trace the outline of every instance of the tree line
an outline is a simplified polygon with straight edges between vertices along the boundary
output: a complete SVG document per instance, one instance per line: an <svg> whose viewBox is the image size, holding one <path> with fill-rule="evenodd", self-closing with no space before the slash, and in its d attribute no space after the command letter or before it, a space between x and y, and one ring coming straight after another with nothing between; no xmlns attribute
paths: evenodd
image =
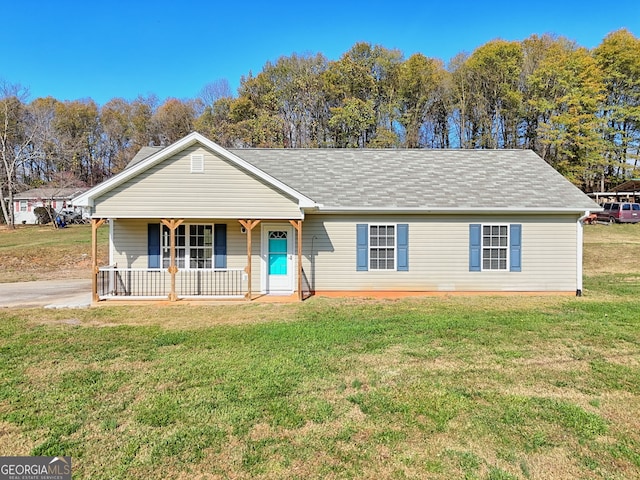
<svg viewBox="0 0 640 480"><path fill-rule="evenodd" d="M562 37L536 34L522 41L493 40L468 53L460 53L447 63L418 53L406 58L401 51L359 42L337 60L328 60L322 53L286 56L265 64L261 72L242 77L236 96L225 79L206 84L196 99L169 98L162 103L153 95L129 101L116 97L100 107L90 99L63 102L50 97L27 102L27 91L18 85L0 84L0 179L3 198L11 198L13 192L43 184L74 183L95 184L122 170L141 146L167 145L196 130L224 147L339 148L497 148L532 149L584 191L604 190L638 173L640 152L640 40L625 29L611 33L592 51Z"/></svg>

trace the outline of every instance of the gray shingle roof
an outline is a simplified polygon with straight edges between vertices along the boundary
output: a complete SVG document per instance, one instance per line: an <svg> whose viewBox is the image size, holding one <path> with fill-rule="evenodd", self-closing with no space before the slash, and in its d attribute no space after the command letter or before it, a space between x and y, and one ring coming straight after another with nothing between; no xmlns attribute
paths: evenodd
<svg viewBox="0 0 640 480"><path fill-rule="evenodd" d="M232 149L231 152L328 209L368 208L445 209L483 208L490 209L566 209L593 210L597 205L531 150L510 150L342 149Z"/></svg>
<svg viewBox="0 0 640 480"><path fill-rule="evenodd" d="M12 197L16 200L43 199L71 199L88 190L88 188L82 187L70 187L66 188L46 187L40 187L42 188L31 189L16 194Z"/></svg>
<svg viewBox="0 0 640 480"><path fill-rule="evenodd" d="M127 165L126 168L131 167L154 154L163 149L165 147L155 146L143 146L136 154Z"/></svg>

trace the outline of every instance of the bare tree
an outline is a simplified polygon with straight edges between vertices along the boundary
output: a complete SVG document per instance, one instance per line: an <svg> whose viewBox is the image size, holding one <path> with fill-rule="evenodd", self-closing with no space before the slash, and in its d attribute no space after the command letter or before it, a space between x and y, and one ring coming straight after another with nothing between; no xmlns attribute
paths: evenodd
<svg viewBox="0 0 640 480"><path fill-rule="evenodd" d="M25 121L28 113L23 102L28 97L28 90L19 85L14 85L3 82L0 85L0 158L1 162L0 169L0 203L7 225L11 228L15 228L15 224L13 204L13 198L17 186L18 170L33 156L32 141L36 133L35 128L25 129Z"/></svg>
<svg viewBox="0 0 640 480"><path fill-rule="evenodd" d="M201 101L204 108L208 107L212 108L216 101L222 98L232 98L233 96L229 83L226 79L218 79L209 83L202 88L197 98Z"/></svg>

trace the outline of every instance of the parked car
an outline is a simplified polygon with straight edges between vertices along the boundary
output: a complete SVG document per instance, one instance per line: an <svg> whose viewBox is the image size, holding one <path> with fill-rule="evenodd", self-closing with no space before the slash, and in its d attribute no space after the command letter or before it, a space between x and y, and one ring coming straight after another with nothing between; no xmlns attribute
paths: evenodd
<svg viewBox="0 0 640 480"><path fill-rule="evenodd" d="M635 223L640 222L640 203L622 202L608 202L603 205L604 210L597 213L597 220L613 223Z"/></svg>

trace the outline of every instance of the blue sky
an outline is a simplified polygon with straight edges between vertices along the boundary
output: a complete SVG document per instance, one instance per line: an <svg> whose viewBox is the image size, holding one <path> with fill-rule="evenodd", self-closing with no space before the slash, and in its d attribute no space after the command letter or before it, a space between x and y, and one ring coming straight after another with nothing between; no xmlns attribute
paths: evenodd
<svg viewBox="0 0 640 480"><path fill-rule="evenodd" d="M249 0L229 2L198 0L113 0L107 3L96 0L3 0L0 34L0 81L29 87L31 100L49 95L63 101L92 97L100 106L116 96L131 100L140 95L156 94L162 102L166 98L195 98L206 83L226 78L235 92L242 75L260 72L265 63L293 53L322 53L334 61L359 40L401 50L406 57L418 52L447 61L461 51L469 52L492 39L521 40L533 34L554 33L571 39L588 48L596 47L608 33L624 27L640 37L640 0L601 1L597 0L543 0L520 2L516 0L474 1L337 0L256 2Z"/></svg>

